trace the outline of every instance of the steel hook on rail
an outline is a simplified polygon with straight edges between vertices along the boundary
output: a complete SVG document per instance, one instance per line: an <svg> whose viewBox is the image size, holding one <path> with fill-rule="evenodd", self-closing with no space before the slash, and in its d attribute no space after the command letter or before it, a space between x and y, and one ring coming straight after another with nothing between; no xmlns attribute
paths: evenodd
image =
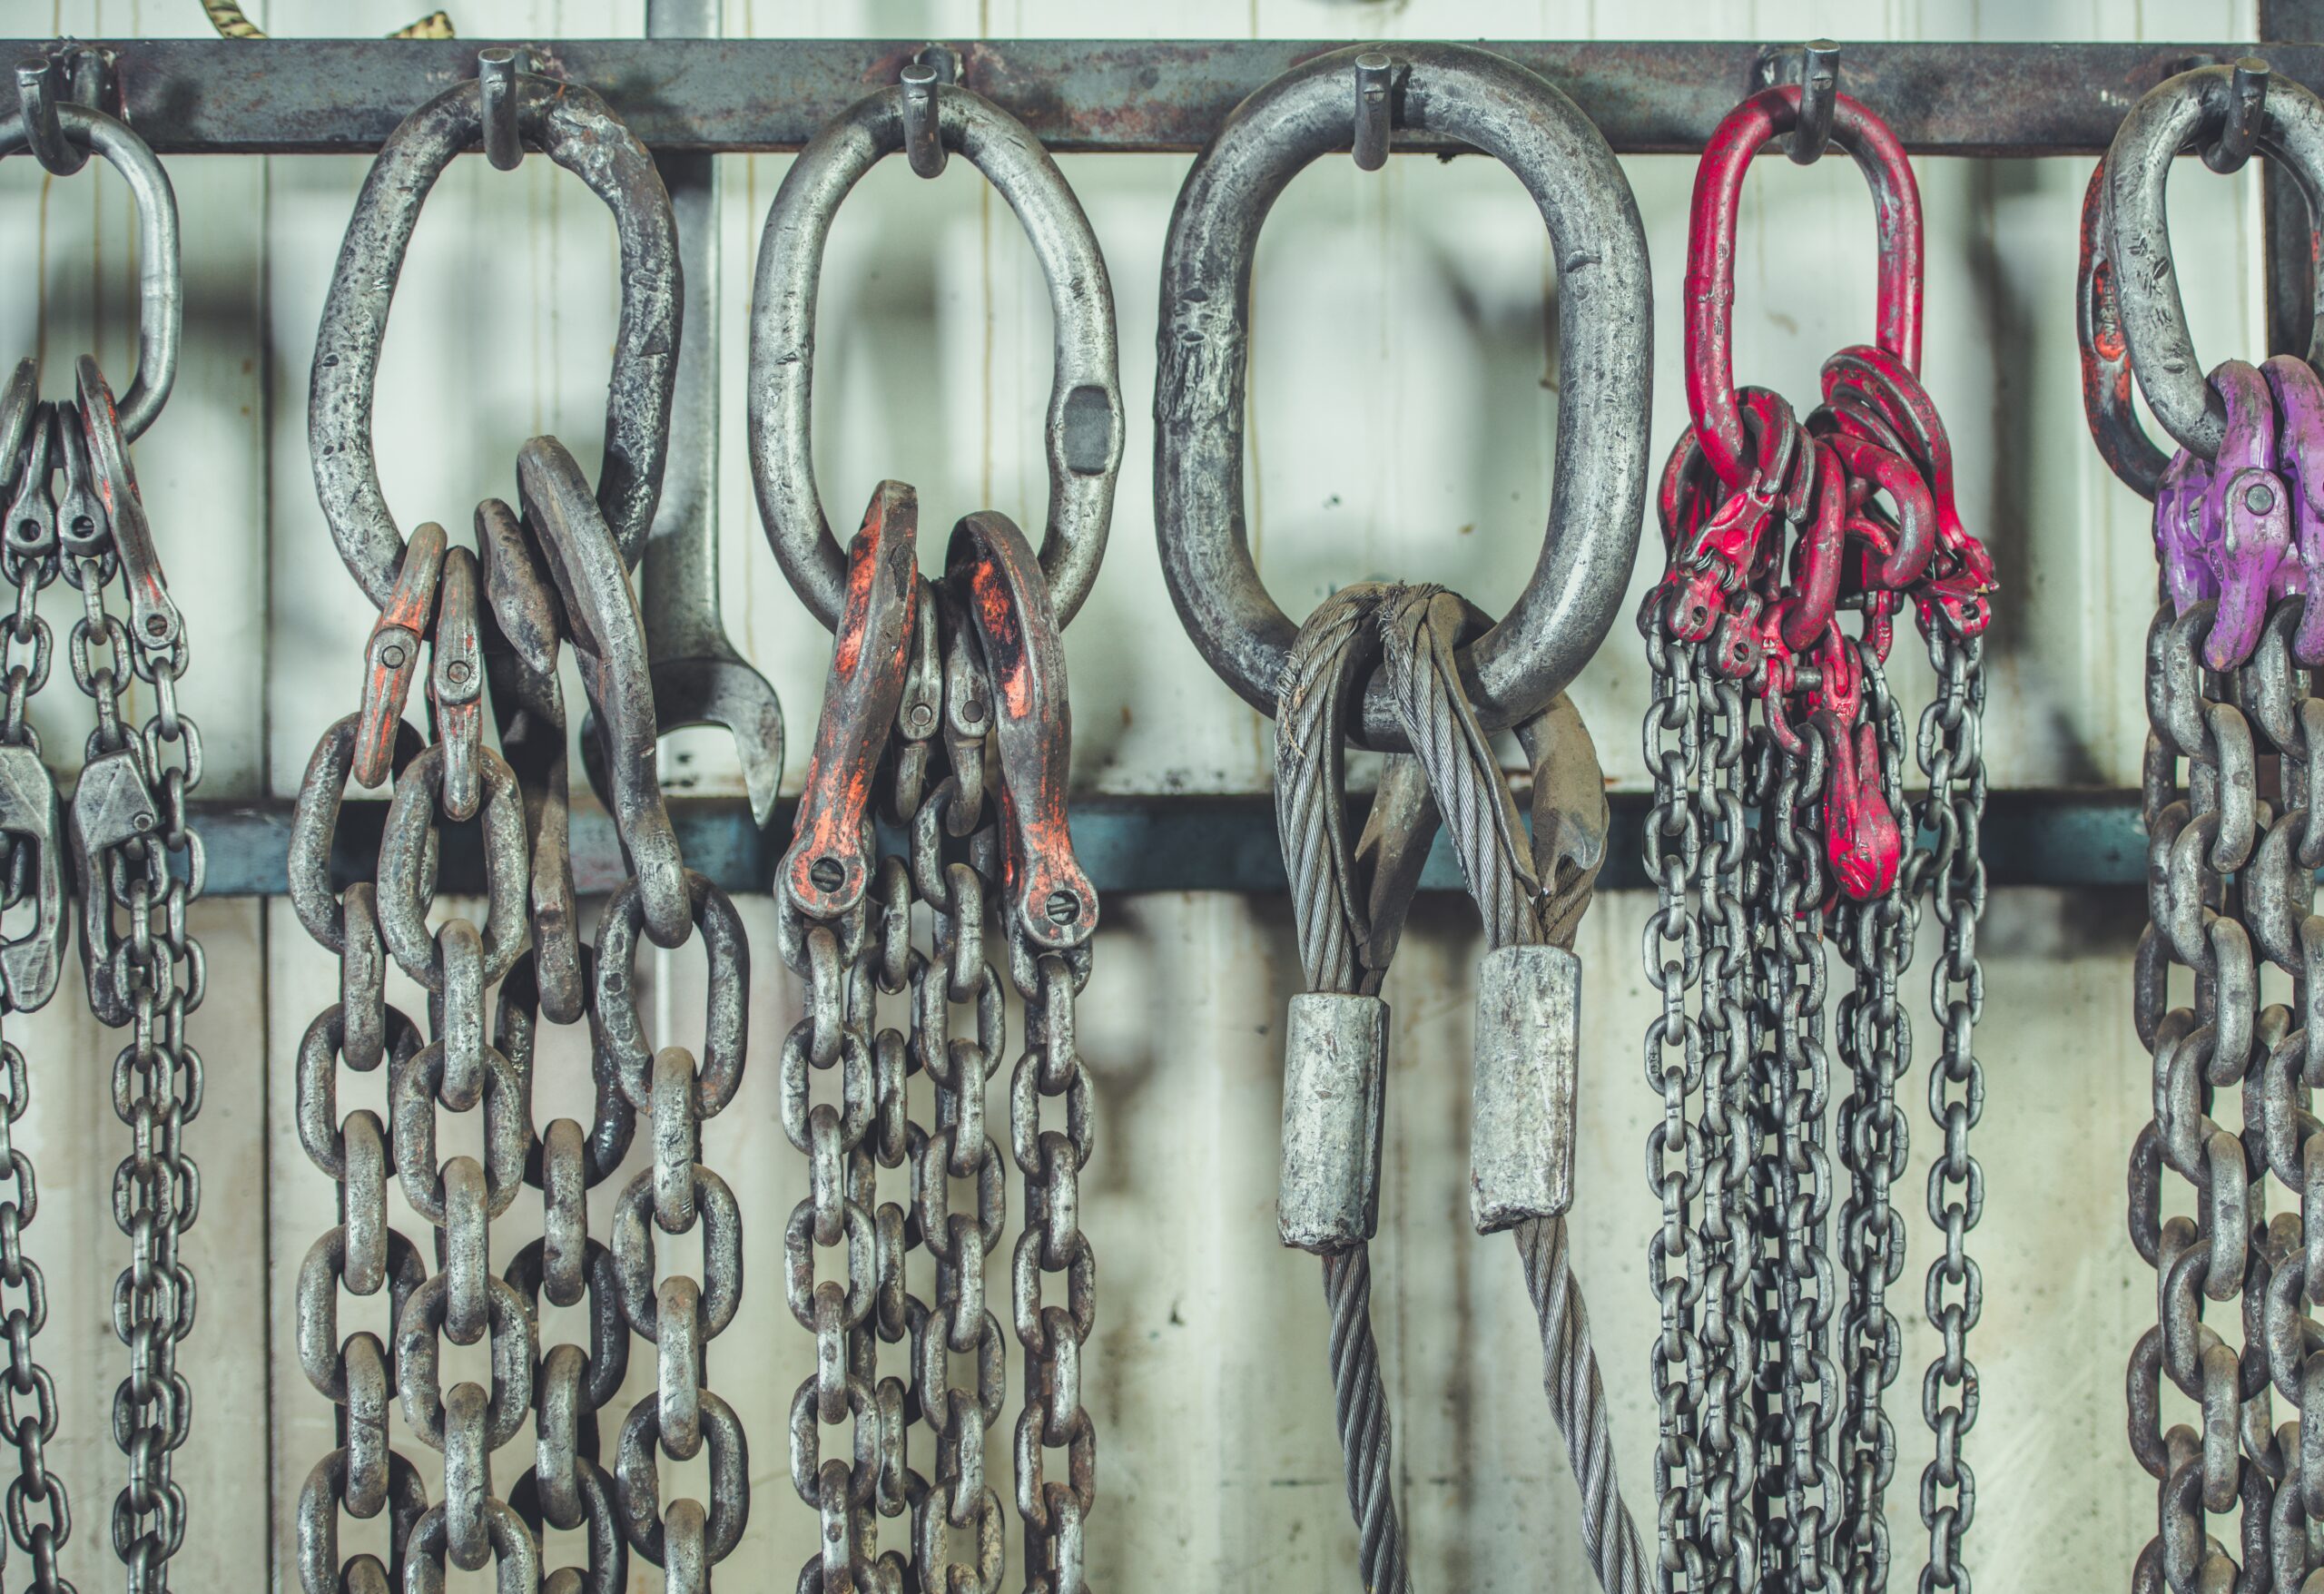
<svg viewBox="0 0 2324 1594"><path fill-rule="evenodd" d="M1529 190L1560 260L1560 367L1565 380L1559 410L1556 476L1541 554L1527 586L1505 616L1465 653L1462 679L1488 729L1502 729L1543 707L1580 672L1611 627L1637 551L1646 487L1650 290L1642 228L1630 188L1600 133L1566 96L1538 75L1492 53L1452 44L1399 44L1391 53L1405 86L1389 102L1404 128L1440 133L1493 153ZM1157 528L1166 580L1184 625L1210 666L1249 704L1270 715L1297 628L1264 587L1249 546L1244 482L1244 408L1250 323L1249 284L1258 236L1269 208L1295 175L1315 160L1353 148L1358 117L1347 76L1368 50L1360 46L1323 54L1282 75L1239 104L1196 161L1177 198L1164 261L1155 405ZM1358 734L1368 748L1403 749L1405 736L1384 684L1375 681L1363 695Z"/></svg>
<svg viewBox="0 0 2324 1594"><path fill-rule="evenodd" d="M1785 144L1787 157L1794 164L1809 165L1819 160L1829 144L1837 99L1840 47L1828 38L1807 42L1797 53L1797 84L1801 91L1797 119Z"/></svg>
<svg viewBox="0 0 2324 1594"><path fill-rule="evenodd" d="M2247 135L2237 129L2257 121L2256 150L2286 163L2309 203L2312 220L2324 188L2324 103L2297 81L2270 81L2263 96L2254 92L2254 61L2195 68L2171 77L2144 95L2124 118L2101 166L2107 182L2103 241L2127 362L2158 421L2178 444L2205 462L2216 458L2228 428L2228 411L2194 351L2172 254L2165 206L2166 182L2173 159L2183 151ZM2318 317L2306 354L2311 364L2324 359L2324 317ZM2324 255L2314 261L2312 298L2324 299Z"/></svg>
<svg viewBox="0 0 2324 1594"><path fill-rule="evenodd" d="M44 85L36 107L28 104L16 117L0 122L0 158L28 150L40 155L40 124L50 124L70 148L99 154L127 182L134 202L138 234L139 354L133 379L118 405L119 430L126 442L140 438L162 410L173 385L178 363L183 310L179 220L172 185L150 147L127 125L92 105L57 97Z"/></svg>
<svg viewBox="0 0 2324 1594"><path fill-rule="evenodd" d="M2201 151L2205 164L2214 172L2226 176L2240 170L2257 148L2261 116L2270 84L2270 72L2267 62L2255 57L2243 57L2231 64L2229 94L2223 125L2217 138Z"/></svg>
<svg viewBox="0 0 2324 1594"><path fill-rule="evenodd" d="M1351 156L1360 171L1378 171L1384 166L1391 144L1393 119L1391 99L1393 68L1391 56L1375 49L1356 56L1354 65L1355 100Z"/></svg>
<svg viewBox="0 0 2324 1594"><path fill-rule="evenodd" d="M385 606L394 590L406 545L380 487L372 438L376 376L398 278L424 202L452 157L485 141L485 84L470 79L455 85L407 117L384 143L359 193L328 291L310 377L309 437L319 499L343 561L375 605ZM682 314L676 231L666 192L646 150L596 94L576 84L517 74L512 90L520 140L585 181L614 215L621 261L622 301L607 392L604 457L595 496L625 565L635 565L652 521L664 471Z"/></svg>
<svg viewBox="0 0 2324 1594"><path fill-rule="evenodd" d="M519 124L517 82L528 66L521 52L510 46L491 46L478 52L478 77L482 147L489 163L498 171L514 171L521 164L524 150Z"/></svg>
<svg viewBox="0 0 2324 1594"><path fill-rule="evenodd" d="M1082 207L1048 153L1021 123L967 87L933 79L875 91L826 125L795 158L766 216L754 279L748 400L753 472L761 517L778 563L803 603L830 629L845 608L846 559L822 507L814 474L811 415L813 337L822 262L836 211L859 180L883 156L911 148L915 172L931 175L925 131L931 116L940 149L966 157L1007 201L1022 226L1049 283L1054 330L1054 377L1045 425L1049 497L1039 558L1060 625L1070 621L1088 595L1102 557L1122 452L1124 427L1112 295L1103 259ZM913 127L924 130L919 147L909 143Z"/></svg>

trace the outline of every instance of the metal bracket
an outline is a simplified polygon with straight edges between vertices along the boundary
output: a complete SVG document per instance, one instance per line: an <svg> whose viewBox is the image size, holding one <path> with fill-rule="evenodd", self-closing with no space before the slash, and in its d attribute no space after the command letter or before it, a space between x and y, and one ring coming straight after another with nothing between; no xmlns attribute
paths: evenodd
<svg viewBox="0 0 2324 1594"><path fill-rule="evenodd" d="M30 149L44 171L62 177L78 172L90 158L87 148L66 138L55 112L59 101L69 101L108 114L119 115L113 52L67 39L44 54L21 59L15 66L19 103Z"/></svg>
<svg viewBox="0 0 2324 1594"><path fill-rule="evenodd" d="M1797 84L1802 91L1797 121L1787 142L1787 156L1796 164L1809 165L1819 160L1829 142L1839 78L1839 45L1828 39L1817 39L1782 54L1768 81L1777 84Z"/></svg>
<svg viewBox="0 0 2324 1594"><path fill-rule="evenodd" d="M941 141L938 101L941 88L958 84L961 69L960 57L948 46L931 43L919 50L899 75L903 91L904 148L911 169L922 179L934 179L945 170L950 156Z"/></svg>
<svg viewBox="0 0 2324 1594"><path fill-rule="evenodd" d="M2201 153L2205 165L2216 173L2230 174L2242 168L2258 146L2270 74L2267 61L2247 55L2233 62L2226 120L2219 137Z"/></svg>
<svg viewBox="0 0 2324 1594"><path fill-rule="evenodd" d="M1368 172L1380 170L1385 163L1392 142L1392 97L1395 67L1388 54L1374 50L1358 56L1354 64L1354 100L1352 154L1357 169Z"/></svg>
<svg viewBox="0 0 2324 1594"><path fill-rule="evenodd" d="M517 81L530 67L527 53L517 47L494 46L478 51L478 64L483 148L488 161L497 170L512 171L520 165L524 153L518 124Z"/></svg>

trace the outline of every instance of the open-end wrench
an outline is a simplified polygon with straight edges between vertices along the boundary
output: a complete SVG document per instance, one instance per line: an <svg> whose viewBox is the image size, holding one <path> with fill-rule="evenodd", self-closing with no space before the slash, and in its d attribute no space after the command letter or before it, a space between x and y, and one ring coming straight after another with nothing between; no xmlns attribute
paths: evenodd
<svg viewBox="0 0 2324 1594"><path fill-rule="evenodd" d="M677 222L684 291L680 354L662 497L642 561L641 605L656 719L662 733L694 725L723 725L734 737L754 823L764 828L771 817L783 769L783 736L780 706L772 685L737 653L723 628L717 563L716 490L719 454L718 221L719 188L714 156L703 153L657 155L656 159ZM720 34L718 0L647 0L648 38L714 38Z"/></svg>

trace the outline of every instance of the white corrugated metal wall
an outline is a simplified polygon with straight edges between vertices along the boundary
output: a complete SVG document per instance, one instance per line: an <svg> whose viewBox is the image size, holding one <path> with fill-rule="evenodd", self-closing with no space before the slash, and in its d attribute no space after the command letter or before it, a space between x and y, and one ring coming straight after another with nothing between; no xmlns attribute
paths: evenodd
<svg viewBox="0 0 2324 1594"><path fill-rule="evenodd" d="M1099 1587L1167 1589L1349 1587L1354 1544L1339 1481L1314 1264L1273 1240L1278 1021L1298 976L1285 902L1193 894L1110 900L1081 1033L1098 1085L1099 1143L1084 1190L1102 1291L1088 1377L1103 1436L1090 1554ZM1550 251L1513 179L1487 162L1407 161L1371 177L1326 162L1297 180L1269 225L1256 282L1253 537L1267 580L1295 615L1345 581L1389 574L1441 580L1494 607L1531 565L1554 465ZM2121 1222L2123 1159L2148 1097L2127 1000L2133 897L1998 890L1986 929L1987 1180L1974 1567L1998 1588L2118 1583L2150 1530L2152 1494L2123 1441L2122 1363L2153 1299ZM178 392L136 458L195 651L184 697L204 730L211 798L289 792L322 726L352 706L367 605L330 550L306 463L304 395L316 319L362 160L208 157L169 162L183 216L188 330ZM1966 518L1994 547L2003 573L1987 744L1996 786L2135 785L2143 718L2135 684L2152 578L2142 507L2094 458L2079 418L2070 304L2083 162L1917 163L1929 221L1928 381L1953 428ZM1438 1589L1586 1588L1562 1453L1540 1403L1532 1323L1508 1246L1471 1237L1462 1196L1472 922L1451 900L1424 905L1387 989L1396 1025L1378 1301L1419 1580ZM296 1267L330 1205L291 1128L291 1052L334 978L283 902L206 905L212 991L195 1030L212 1074L192 1146L203 1167L193 1434L180 1470L198 1514L180 1583L204 1590L293 1585L290 1510L332 1425L299 1370L287 1325ZM865 181L838 223L825 277L817 391L819 468L837 520L883 475L915 482L933 526L987 505L1039 521L1049 354L1045 290L1008 212L962 162L929 184L888 162ZM507 175L463 160L438 187L406 267L379 397L381 474L399 517L462 526L478 497L507 493L517 444L553 430L594 467L617 273L610 222L582 189L541 160ZM730 35L2248 38L2250 1L1608 5L1593 0L1181 0L1165 8L1035 0L727 0ZM1152 545L1148 408L1158 252L1186 156L1066 157L1108 256L1119 317L1129 438L1106 571L1068 641L1082 791L1255 792L1269 780L1270 729L1207 674L1169 615ZM78 1496L72 1567L94 1589L120 1470L103 1414L120 1365L108 1315L118 1249L105 1194L122 1140L105 1085L112 1048L66 993L50 1012L10 1028L32 1055L34 1105L16 1136L40 1165L44 1198L29 1242L53 1284L44 1352L67 1403L54 1457ZM1640 895L1612 894L1590 914L1578 1254L1612 1390L1621 1473L1650 1533L1647 1132ZM763 900L745 905L759 955L751 1073L706 1149L743 1198L751 1285L710 1366L753 1430L753 1508L732 1587L786 1587L813 1533L785 1478L781 1417L811 1350L781 1303L779 1228L806 1176L776 1123L773 1048L793 1008ZM1745 200L1737 359L1752 379L1808 392L1822 355L1870 326L1870 211L1850 166L1760 172ZM130 366L134 266L128 195L111 176L56 182L17 160L0 169L0 349L44 350L53 388L83 347ZM787 157L725 162L724 554L729 630L781 690L800 778L829 644L778 576L756 527L743 445L743 325L758 228ZM2203 240L2197 340L2219 352L2257 344L2256 185L2190 172L2174 195L2180 239ZM1692 162L1628 159L1656 266L1656 463L1683 424L1675 304ZM1932 1134L1896 1187L1913 1228L1892 1515L1902 1582L1917 1560L1918 1382L1932 1341L1915 1307L1926 1243L1916 1215ZM1625 624L1575 690L1618 786L1638 786L1644 670ZM452 15L467 36L635 35L643 0L460 0ZM202 34L196 0L18 1L6 32ZM421 9L400 0L256 0L250 14L278 34L387 32ZM737 789L715 733L678 738L667 779L695 792ZM653 971L659 1032L686 1033L700 969L690 952ZM69 763L81 709L52 691L50 753ZM530 1236L517 1212L494 1227L499 1255ZM542 1117L581 1105L566 1083L547 1083ZM1927 690L1917 660L1896 673L1909 703Z"/></svg>

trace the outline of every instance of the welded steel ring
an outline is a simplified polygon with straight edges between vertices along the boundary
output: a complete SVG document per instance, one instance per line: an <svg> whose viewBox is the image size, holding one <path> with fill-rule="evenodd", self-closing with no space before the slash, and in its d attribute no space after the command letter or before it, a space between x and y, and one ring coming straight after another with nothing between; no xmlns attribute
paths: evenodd
<svg viewBox="0 0 2324 1594"><path fill-rule="evenodd" d="M1554 485L1543 548L1526 588L1499 624L1462 655L1462 679L1487 727L1498 730L1541 709L1578 674L1603 640L1621 603L1638 546L1646 487L1651 294L1643 233L1630 187L1603 137L1571 100L1537 75L1492 53L1456 44L1395 45L1397 125L1442 134L1495 154L1529 190L1546 224L1559 260L1561 396ZM1351 149L1356 109L1353 74L1360 47L1326 54L1279 77L1238 105L1196 162L1177 199L1163 264L1157 394L1156 507L1163 571L1181 620L1210 666L1253 706L1269 714L1298 628L1264 588L1250 551L1244 488L1244 417L1252 262L1266 212L1294 176L1315 160ZM1366 688L1356 732L1365 747L1403 749L1405 737L1383 683Z"/></svg>
<svg viewBox="0 0 2324 1594"><path fill-rule="evenodd" d="M2216 137L2227 123L2235 69L2221 64L2180 73L2145 94L2123 119L2105 158L2109 234L2106 251L2132 369L2159 423L2182 447L2206 461L2215 458L2224 436L2226 414L2192 346L2171 248L2165 209L2165 186L2175 156ZM2280 76L2271 80L2262 106L2258 148L2291 175L2307 200L2312 228L2324 214L2324 103L2297 82ZM2324 359L2324 315L2315 319L2307 356L2311 364ZM2311 303L2324 302L2324 254L2312 264Z"/></svg>
<svg viewBox="0 0 2324 1594"><path fill-rule="evenodd" d="M111 116L75 103L60 102L54 110L66 139L99 153L128 182L134 202L138 231L139 310L139 354L134 378L118 407L121 428L127 440L140 438L160 414L173 387L180 349L183 309L179 219L172 186L153 151L138 134ZM22 114L0 121L0 157L30 150L29 137Z"/></svg>
<svg viewBox="0 0 2324 1594"><path fill-rule="evenodd" d="M2083 206L2077 283L2077 334L2085 418L2097 450L2116 477L2150 502L2157 497L2171 456L2152 442L2137 415L2132 398L2132 373L2122 328L2120 302L2112 261L2106 258L2105 168L2102 161L2093 171Z"/></svg>
<svg viewBox="0 0 2324 1594"><path fill-rule="evenodd" d="M406 118L385 142L357 200L326 300L310 378L309 440L319 499L343 561L376 605L386 605L405 546L380 487L371 438L376 376L397 281L424 202L453 156L481 146L479 87L472 79L454 86ZM622 300L607 394L604 457L595 497L627 564L636 563L661 490L680 332L681 298L675 224L664 185L647 151L602 101L581 86L525 75L518 80L518 123L524 140L584 181L613 213L621 257Z"/></svg>
<svg viewBox="0 0 2324 1594"><path fill-rule="evenodd" d="M1689 254L1683 286L1684 382L1696 439L1709 465L1730 492L1742 490L1754 476L1753 454L1733 377L1732 329L1736 285L1735 243L1742 187L1759 150L1798 126L1803 89L1793 84L1765 88L1738 104L1720 122L1699 164L1692 195ZM1877 244L1876 344L1916 373L1920 365L1924 228L1916 182L1903 145L1883 121L1849 95L1835 94L1828 139L1855 160L1873 198Z"/></svg>
<svg viewBox="0 0 2324 1594"><path fill-rule="evenodd" d="M1113 300L1105 263L1083 209L1056 164L1031 133L1006 112L968 89L944 84L937 93L938 132L944 148L970 161L1015 212L1049 283L1054 331L1054 375L1044 428L1050 495L1039 560L1061 627L1077 613L1097 576L1109 526L1125 434ZM756 264L747 392L752 467L761 517L780 566L804 604L830 629L844 608L846 557L823 512L814 475L811 428L812 359L820 275L832 219L852 188L879 160L905 148L904 89L898 85L864 97L821 130L796 157L767 214Z"/></svg>

